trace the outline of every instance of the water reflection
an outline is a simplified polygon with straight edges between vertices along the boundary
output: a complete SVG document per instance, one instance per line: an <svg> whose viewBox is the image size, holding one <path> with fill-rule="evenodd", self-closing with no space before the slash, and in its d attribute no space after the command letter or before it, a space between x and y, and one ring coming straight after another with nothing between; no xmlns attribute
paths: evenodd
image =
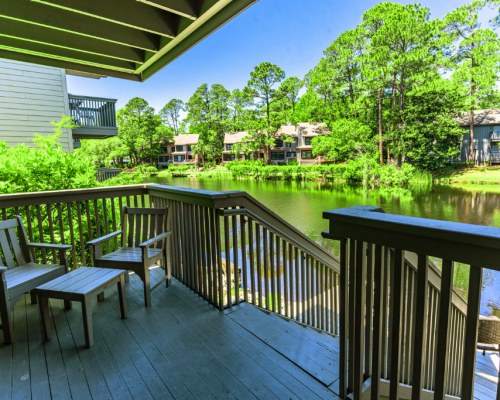
<svg viewBox="0 0 500 400"><path fill-rule="evenodd" d="M328 228L326 221L322 217L322 212L326 210L361 205L379 206L388 213L500 227L500 194L490 192L487 187L474 188L470 190L463 188L453 188L445 186L436 186L430 190L370 190L326 183L310 182L273 182L242 180L235 180L174 178L157 182L185 187L218 191L237 190L246 191L312 239L331 250L334 254L338 254L338 244L330 240L324 240L320 233ZM481 313L487 315L494 314L500 317L500 272L485 270L481 306ZM468 271L467 267L456 280L457 284L466 286Z"/></svg>

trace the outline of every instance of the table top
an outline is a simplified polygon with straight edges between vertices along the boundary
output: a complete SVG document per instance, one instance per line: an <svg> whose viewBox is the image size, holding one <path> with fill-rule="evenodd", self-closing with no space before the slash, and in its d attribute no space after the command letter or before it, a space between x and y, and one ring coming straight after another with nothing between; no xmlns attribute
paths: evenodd
<svg viewBox="0 0 500 400"><path fill-rule="evenodd" d="M72 271L42 285L39 286L34 290L39 293L48 292L73 293L84 295L93 291L98 288L104 286L126 272L125 270L93 267L80 267Z"/></svg>

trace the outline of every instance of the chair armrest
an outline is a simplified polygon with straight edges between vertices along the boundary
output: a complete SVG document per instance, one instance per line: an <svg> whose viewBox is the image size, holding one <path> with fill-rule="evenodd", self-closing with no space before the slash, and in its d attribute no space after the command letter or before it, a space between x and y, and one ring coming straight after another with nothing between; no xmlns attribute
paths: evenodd
<svg viewBox="0 0 500 400"><path fill-rule="evenodd" d="M48 249L53 250L68 250L72 248L72 246L71 245L63 244L43 243L38 243L28 242L27 245L32 248Z"/></svg>
<svg viewBox="0 0 500 400"><path fill-rule="evenodd" d="M115 237L122 233L122 231L121 230L117 230L104 236L91 240L87 242L87 245L92 246L94 246L105 242L108 241L114 237Z"/></svg>
<svg viewBox="0 0 500 400"><path fill-rule="evenodd" d="M144 243L139 244L139 247L143 248L148 247L157 242L164 239L170 235L171 235L172 232L171 231L167 231L167 232L162 233L148 240L143 242Z"/></svg>
<svg viewBox="0 0 500 400"><path fill-rule="evenodd" d="M6 270L7 272L7 268L3 266L0 266L0 275L2 275Z"/></svg>

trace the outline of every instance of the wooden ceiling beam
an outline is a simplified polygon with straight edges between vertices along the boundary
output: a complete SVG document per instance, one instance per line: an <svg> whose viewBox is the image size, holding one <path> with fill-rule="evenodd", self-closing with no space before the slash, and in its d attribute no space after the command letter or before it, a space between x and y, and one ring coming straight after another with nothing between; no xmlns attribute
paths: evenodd
<svg viewBox="0 0 500 400"><path fill-rule="evenodd" d="M8 50L0 49L0 58L4 58L8 59L37 64L50 66L58 68L81 71L100 76L110 76L118 78L136 81L142 81L142 76L132 72L118 71L96 66L76 63L64 60L60 60L44 57L40 55L28 54Z"/></svg>
<svg viewBox="0 0 500 400"><path fill-rule="evenodd" d="M137 68L137 64L130 62L94 54L87 53L69 49L55 47L50 45L39 43L26 41L15 38L7 37L0 37L0 48L7 50L12 50L17 52L30 54L34 53L46 58L61 59L68 60L75 63L92 64L101 66L112 69L133 71Z"/></svg>
<svg viewBox="0 0 500 400"><path fill-rule="evenodd" d="M144 63L145 51L130 47L117 45L112 43L68 32L62 32L44 27L7 19L0 16L0 44L3 44L2 37L6 37L15 38L26 41L49 45L66 49L84 52L91 54L95 54L138 63Z"/></svg>
<svg viewBox="0 0 500 400"><path fill-rule="evenodd" d="M99 19L116 24L126 26L135 29L173 38L177 35L178 16L166 12L135 0L87 0L83 1L77 0L32 0L45 5L50 6ZM108 28L114 29L113 25Z"/></svg>
<svg viewBox="0 0 500 400"><path fill-rule="evenodd" d="M147 4L154 7L158 8L191 20L195 20L198 16L198 11L193 0L136 0L136 1Z"/></svg>
<svg viewBox="0 0 500 400"><path fill-rule="evenodd" d="M75 33L80 35L149 51L159 51L160 38L150 33L115 24L111 28L108 24L100 23L96 23L96 19L85 15L80 15L61 9L51 7L28 0L0 0L0 16L16 21L20 21L48 28Z"/></svg>

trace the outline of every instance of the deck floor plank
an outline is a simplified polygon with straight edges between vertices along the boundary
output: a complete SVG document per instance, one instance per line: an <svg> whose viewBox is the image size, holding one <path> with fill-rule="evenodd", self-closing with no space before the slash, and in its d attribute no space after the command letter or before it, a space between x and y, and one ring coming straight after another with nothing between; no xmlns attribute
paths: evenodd
<svg viewBox="0 0 500 400"><path fill-rule="evenodd" d="M30 372L29 367L29 351L27 337L28 332L27 321L27 317L26 313L21 311L23 309L19 307L18 312L14 313L13 323L14 331L14 338L18 337L22 338L13 349L12 370L12 378L11 395L12 399L25 399L31 397ZM23 297L21 301L21 306L25 305L27 298Z"/></svg>
<svg viewBox="0 0 500 400"><path fill-rule="evenodd" d="M62 301L50 300L53 336L49 342L42 343L38 306L31 305L28 296L17 304L14 311L15 344L11 346L0 345L0 388L0 400L21 398L100 399L199 399L338 399L327 386L337 379L338 340L326 334L309 329L249 305L242 305L222 314L176 280L170 288L157 288L153 293L151 307L144 308L142 284L138 278L132 276L127 287L129 314L127 319L121 320L116 287L108 288L105 302L96 303L93 315L94 327L94 346L85 350L81 310L77 302L70 312L64 310ZM497 379L496 355L478 353L475 397L479 399L494 398Z"/></svg>
<svg viewBox="0 0 500 400"><path fill-rule="evenodd" d="M83 345L85 341L83 329L82 317L80 304L74 302L74 309L70 312L60 310L66 315L70 330L74 340L81 365L84 372L88 387L92 398L97 398L105 400L114 398L113 397L108 387L105 379L103 379L104 374L96 358L97 352L95 351L85 351L87 350ZM61 300L53 300L53 301L62 305Z"/></svg>
<svg viewBox="0 0 500 400"><path fill-rule="evenodd" d="M77 308L79 308L77 304L73 304L73 310L67 313L62 306L63 302L59 300L50 300L53 319L53 336L56 336L54 331L56 331L63 363L71 394L71 398L76 399L91 399L92 397L84 371L82 367L77 347L82 345L76 341L72 333L70 326L70 321L73 320L72 315L78 313ZM50 341L54 341L55 337L52 337Z"/></svg>
<svg viewBox="0 0 500 400"><path fill-rule="evenodd" d="M33 400L40 399L42 400L50 398L50 386L49 382L46 378L48 373L47 368L47 364L45 360L45 349L43 345L41 330L35 326L31 326L28 330L29 365L30 375L31 391ZM27 307L26 310L27 321L38 320L38 311L37 307Z"/></svg>
<svg viewBox="0 0 500 400"><path fill-rule="evenodd" d="M228 316L254 335L284 356L328 386L338 379L338 353L339 349L338 340L330 336L305 327L301 327L272 313L267 313L254 307L242 307L228 314Z"/></svg>
<svg viewBox="0 0 500 400"><path fill-rule="evenodd" d="M308 385L309 382L316 381L311 376L286 361L285 357L275 351L269 351L269 346L264 343L260 340L256 341L254 336L237 324L235 324L230 319L219 313L214 315L213 325L215 332L212 336L214 341L221 337L228 338L219 347L223 346L233 351L243 350L246 357L256 363L256 368L247 368L247 370L258 371L263 371L265 376L270 375L275 377L284 391L279 391L275 381L270 389L274 391L276 395L281 398L285 397L290 394L301 394L306 397L318 397L331 396L332 394L321 385ZM185 296L178 296L183 302L191 304L191 310L199 310L201 306L208 306L199 297ZM204 320L203 325L195 324L195 326L203 326L204 331L210 325ZM289 369L281 366L283 365L293 366ZM199 317L193 319L194 323ZM316 387L320 389L315 393ZM210 346L209 349L218 347ZM182 320L186 323L186 317Z"/></svg>

